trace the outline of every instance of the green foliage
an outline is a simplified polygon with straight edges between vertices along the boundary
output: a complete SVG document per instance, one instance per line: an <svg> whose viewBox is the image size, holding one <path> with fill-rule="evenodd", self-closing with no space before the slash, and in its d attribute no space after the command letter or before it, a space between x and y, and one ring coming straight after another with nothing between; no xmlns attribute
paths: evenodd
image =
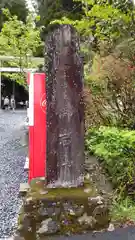
<svg viewBox="0 0 135 240"><path fill-rule="evenodd" d="M20 20L24 22L26 21L26 18L28 14L28 10L26 6L26 1L22 0L1 0L0 3L0 30L3 24L7 19L4 13L3 14L3 9L5 9L5 8L9 10L10 11L12 15L16 15L18 18Z"/></svg>
<svg viewBox="0 0 135 240"><path fill-rule="evenodd" d="M102 160L105 167L110 176L111 180L115 187L117 187L120 193L121 194L125 194L129 193L130 194L134 194L134 183L135 175L134 171L135 157L135 131L123 130L113 127L105 127L101 126L99 129L90 129L87 133L86 140L86 144L88 151L98 157Z"/></svg>
<svg viewBox="0 0 135 240"><path fill-rule="evenodd" d="M69 19L66 17L61 18L63 19L52 21L51 25L52 24L57 24L55 23L63 24L67 24L69 23L74 25L81 34L81 35L88 36L91 34L96 38L100 40L108 40L113 41L119 39L119 37L123 36L123 34L127 34L128 32L129 27L132 21L131 15L129 11L125 13L118 7L108 3L107 1L101 1L100 4L97 2L89 0L84 1L80 0L76 1L79 2L83 5L84 14L80 20L73 21L72 19Z"/></svg>
<svg viewBox="0 0 135 240"><path fill-rule="evenodd" d="M135 10L131 1L121 0L123 1L117 0L108 1L102 0L73 0L77 3L80 4L83 10L81 19L73 18L75 19L70 18L68 14L63 17L51 21L50 25L65 24L71 24L79 31L81 38L81 49L84 55L86 64L84 68L85 82L87 88L90 89L89 100L89 112L90 112L89 116L95 116L95 111L96 113L97 119L95 119L95 124L99 123L99 122L105 125L111 125L128 127L134 124L135 120L135 115L134 98L135 94L134 81L134 72L129 71L130 61L131 59L134 67L134 62L133 58L135 53L134 49L134 20ZM111 57L104 59L102 65L102 57L106 56ZM92 119L92 123L88 123L93 126L93 118L89 118ZM101 45L104 45L102 51L101 50ZM121 59L124 54L125 56ZM132 33L133 37L131 37ZM98 58L96 58L98 54Z"/></svg>
<svg viewBox="0 0 135 240"><path fill-rule="evenodd" d="M127 197L123 200L119 200L119 201L117 200L116 202L116 199L113 203L111 211L111 221L115 223L127 223L127 224L135 222L135 206L134 202L131 198Z"/></svg>
<svg viewBox="0 0 135 240"><path fill-rule="evenodd" d="M8 52L13 53L16 55L20 56L21 55L22 57L22 54L26 56L26 54L30 56L35 52L37 47L40 43L40 39L39 30L36 29L34 25L32 16L30 14L27 18L26 24L19 20L18 20L17 16L11 16L9 12L6 8L5 12L8 17L8 19L4 24L0 34L0 51L1 55L3 50L4 53L6 51L8 55Z"/></svg>
<svg viewBox="0 0 135 240"><path fill-rule="evenodd" d="M25 68L29 68L34 67L31 58L34 54L35 53L37 48L41 45L40 34L40 29L36 29L33 20L33 18L30 14L27 18L26 23L21 22L23 21L18 20L17 16L12 16L8 10L9 9L4 9L4 13L8 19L3 25L2 29L0 33L0 55L13 56L18 57L18 59L6 62L4 62L4 66L20 67L22 69L22 73L20 74L5 74L13 80L17 80L16 81L21 84L25 84L25 76L23 72L24 67Z"/></svg>
<svg viewBox="0 0 135 240"><path fill-rule="evenodd" d="M45 26L44 30L44 34L48 34L48 33L51 29L52 25L51 27L50 23L51 22L56 19L60 19L64 16L69 18L73 20L80 19L82 11L82 8L80 7L80 3L76 3L72 0L51 0L47 0L43 1L39 0L37 2L38 7L38 11L40 15L40 21L38 22L38 26L39 25Z"/></svg>
<svg viewBox="0 0 135 240"><path fill-rule="evenodd" d="M92 101L91 104L94 105L95 110L99 115L101 120L101 124L106 125L110 125L124 127L132 127L135 121L134 115L135 117L135 109L134 102L135 96L134 73L134 69L130 68L133 66L134 67L133 55L134 50L133 43L132 45L132 54L130 54L130 47L124 51L123 56L125 53L125 58L121 58L121 53L118 49L113 51L110 55L102 57L98 54L94 55L92 67L86 64L85 69L85 82L87 86L91 91L91 97ZM126 58L126 50L128 52L127 57L129 53L130 59ZM130 60L132 57L132 61Z"/></svg>

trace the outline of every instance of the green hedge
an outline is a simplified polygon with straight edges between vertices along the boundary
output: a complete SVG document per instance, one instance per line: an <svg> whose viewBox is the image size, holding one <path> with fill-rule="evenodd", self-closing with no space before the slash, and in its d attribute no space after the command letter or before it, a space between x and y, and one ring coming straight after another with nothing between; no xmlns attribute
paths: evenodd
<svg viewBox="0 0 135 240"><path fill-rule="evenodd" d="M87 132L86 137L86 146L88 151L98 157L103 163L111 178L111 180L114 185L114 187L118 188L121 193L123 193L134 194L135 186L135 131L123 130L113 127L101 127L98 129L91 129Z"/></svg>

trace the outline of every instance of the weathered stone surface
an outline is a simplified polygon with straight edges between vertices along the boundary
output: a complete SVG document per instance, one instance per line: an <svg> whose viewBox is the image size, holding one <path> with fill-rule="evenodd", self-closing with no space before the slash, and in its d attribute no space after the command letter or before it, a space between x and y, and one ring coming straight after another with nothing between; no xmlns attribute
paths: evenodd
<svg viewBox="0 0 135 240"><path fill-rule="evenodd" d="M46 207L41 207L39 210L39 214L42 216L49 216L47 217L58 216L59 215L61 211L59 207L52 207L44 208Z"/></svg>
<svg viewBox="0 0 135 240"><path fill-rule="evenodd" d="M103 204L104 198L101 196L95 196L97 197L92 197L88 198L88 203L91 204L97 204L95 205L99 204L97 205Z"/></svg>
<svg viewBox="0 0 135 240"><path fill-rule="evenodd" d="M84 210L84 206L80 204L74 204L70 202L65 202L67 203L63 203L63 207L65 212L67 212L67 214L72 215L73 217L73 215L77 216L81 216L83 214Z"/></svg>
<svg viewBox="0 0 135 240"><path fill-rule="evenodd" d="M46 44L46 49L47 53L46 60L47 70L46 68L47 80L46 88L47 92L47 175L48 183L52 183L58 186L78 186L83 182L84 168L84 115L83 92L83 64L80 55L79 38L75 29L70 25L62 25L49 35Z"/></svg>
<svg viewBox="0 0 135 240"><path fill-rule="evenodd" d="M107 223L107 216L109 216L109 210L107 206L103 205L100 205L96 207L93 212L93 215L97 223L98 221L99 225L100 226L104 226L105 223Z"/></svg>
<svg viewBox="0 0 135 240"><path fill-rule="evenodd" d="M52 218L49 218L41 222L41 226L37 231L37 232L39 235L54 234L58 232L59 228L59 226L56 221L52 220Z"/></svg>
<svg viewBox="0 0 135 240"><path fill-rule="evenodd" d="M99 196L91 185L86 182L83 187L73 188L58 188L50 189L44 187L42 190L46 193L41 195L41 189L34 188L34 183L30 191L27 195L27 199L32 199L32 201L25 201L23 209L19 219L19 225L23 226L22 230L24 231L18 229L25 238L25 240L31 240L30 236L30 230L34 237L35 236L47 235L54 234L63 235L67 235L78 233L82 233L86 231L93 230L98 230L109 226L109 214L107 202L104 198ZM84 189L91 189L91 191L84 191Z"/></svg>
<svg viewBox="0 0 135 240"><path fill-rule="evenodd" d="M111 200L112 199L114 194L113 193L113 188L110 181L109 180L106 174L105 175L105 170L98 160L95 156L89 156L89 155L86 151L85 156L85 169L86 173L87 173L85 177L86 179L92 181L95 186L96 187L99 194L105 196Z"/></svg>
<svg viewBox="0 0 135 240"><path fill-rule="evenodd" d="M27 214L25 214L23 220L22 221L22 225L21 225L23 230L25 231L26 230L27 231L31 226L31 225L30 219Z"/></svg>
<svg viewBox="0 0 135 240"><path fill-rule="evenodd" d="M78 223L79 221L80 225L86 225L88 227L93 228L95 226L96 222L95 218L92 216L88 216L87 213L84 213L83 216L82 215L79 219L78 217Z"/></svg>

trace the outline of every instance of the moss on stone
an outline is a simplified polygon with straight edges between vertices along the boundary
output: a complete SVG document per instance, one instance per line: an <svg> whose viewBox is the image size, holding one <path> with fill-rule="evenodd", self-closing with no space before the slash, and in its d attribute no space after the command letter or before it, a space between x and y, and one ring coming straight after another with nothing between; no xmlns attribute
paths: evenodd
<svg viewBox="0 0 135 240"><path fill-rule="evenodd" d="M91 184L86 181L82 187L74 188L55 188L51 189L47 187L44 181L45 180L38 180L40 179L32 181L30 190L27 194L23 207L19 216L18 223L21 228L20 232L23 237L27 240L31 240L30 236L36 238L38 235L39 239L43 235L47 236L57 234L62 235L69 234L82 233L89 230L96 230L108 226L109 219L109 215L107 203L104 199L99 197L95 188Z"/></svg>
<svg viewBox="0 0 135 240"><path fill-rule="evenodd" d="M32 197L33 201L35 199L42 199L53 200L57 200L55 201L62 199L79 199L79 201L83 199L84 199L89 196L93 196L95 195L95 191L94 190L90 184L88 186L88 184L82 187L74 188L57 188L49 189L47 188L39 189L36 191L35 192L35 188L31 190L32 191L28 194ZM86 189L90 190L87 192L83 191Z"/></svg>

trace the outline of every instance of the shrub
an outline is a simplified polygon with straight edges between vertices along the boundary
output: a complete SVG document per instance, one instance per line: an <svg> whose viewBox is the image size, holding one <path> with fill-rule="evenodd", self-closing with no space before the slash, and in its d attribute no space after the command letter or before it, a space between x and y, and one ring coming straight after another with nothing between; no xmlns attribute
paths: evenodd
<svg viewBox="0 0 135 240"><path fill-rule="evenodd" d="M85 82L86 86L90 91L91 105L89 104L90 108L92 105L92 109L90 109L91 115L94 107L94 114L96 113L102 125L108 126L127 127L129 128L134 125L135 121L135 86L134 82L135 74L135 68L133 62L128 58L119 56L115 50L113 53L107 56L103 57L100 55L95 55L92 66L93 67L89 68L89 64L85 65ZM96 123L95 121L95 126L97 126Z"/></svg>
<svg viewBox="0 0 135 240"><path fill-rule="evenodd" d="M88 130L86 137L86 146L89 152L92 153L100 159L103 163L109 175L114 186L118 189L121 194L134 194L135 186L134 182L135 180L135 173L134 169L135 165L135 131L130 131L125 129L123 130L119 129L115 127L103 127L103 126L98 129L92 129Z"/></svg>

